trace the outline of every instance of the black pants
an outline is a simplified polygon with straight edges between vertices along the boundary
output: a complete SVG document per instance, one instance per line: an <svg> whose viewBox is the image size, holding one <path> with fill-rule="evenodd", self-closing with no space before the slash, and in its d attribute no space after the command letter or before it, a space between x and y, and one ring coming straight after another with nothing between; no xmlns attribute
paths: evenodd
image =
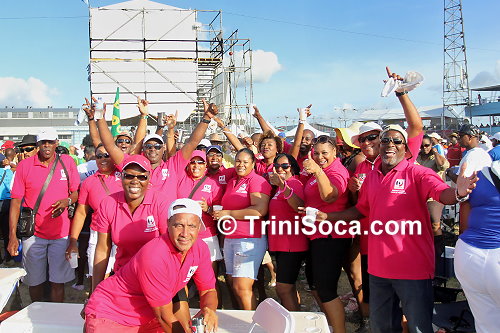
<svg viewBox="0 0 500 333"><path fill-rule="evenodd" d="M7 250L7 248L9 241L9 216L10 204L11 200L9 199L7 200L0 200L0 227L3 237L4 242L5 258L6 261L10 260L11 257Z"/></svg>

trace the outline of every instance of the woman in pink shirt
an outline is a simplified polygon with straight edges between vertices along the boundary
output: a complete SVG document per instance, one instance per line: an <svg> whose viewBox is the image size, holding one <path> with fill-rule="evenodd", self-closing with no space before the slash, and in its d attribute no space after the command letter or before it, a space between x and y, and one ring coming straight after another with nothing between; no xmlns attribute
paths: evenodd
<svg viewBox="0 0 500 333"><path fill-rule="evenodd" d="M245 148L236 153L235 162L236 177L229 180L221 202L223 209L212 213L215 220L226 220L218 226L225 232L224 249L224 257L228 281L242 310L255 310L256 302L252 289L253 284L256 278L267 247L267 238L262 233L260 219L267 214L271 189L269 183L261 176L255 173L255 156L251 150ZM251 220L245 219L251 215Z"/></svg>
<svg viewBox="0 0 500 333"><path fill-rule="evenodd" d="M337 285L341 273L342 265L352 243L352 237L349 233L347 227L338 229L338 234L334 227L329 235L317 229L315 234L311 235L311 248L312 266L314 286L322 304L323 310L327 317L329 324L333 327L335 332L345 332L345 318L344 307L337 294ZM347 170L341 163L340 159L336 157L337 149L335 140L327 136L323 135L317 138L314 147L314 160L309 152L309 158L303 162L304 170L311 174L305 185L304 190L306 201L306 206L316 208L322 211L342 211L348 207L347 183L350 175ZM331 221L332 225L337 221Z"/></svg>
<svg viewBox="0 0 500 333"><path fill-rule="evenodd" d="M71 225L70 238L70 242L66 252L66 257L69 261L71 255L78 255L78 246L77 242L87 216L92 210L95 214L92 215L92 221L90 227L90 234L88 250L87 250L89 270L89 276L92 277L93 273L93 268L94 256L97 240L97 234L95 222L99 206L103 199L112 194L123 190L121 180L121 175L116 169L109 155L102 144L97 145L96 154L96 158L98 170L95 174L89 177L81 184L79 194L78 202L79 204L75 212L74 218ZM114 263L114 254L111 254L106 273L109 274Z"/></svg>
<svg viewBox="0 0 500 333"><path fill-rule="evenodd" d="M304 205L304 200L303 185L297 178L300 173L300 168L296 160L291 155L285 154L278 154L274 161L274 172L269 175L270 184L276 187L274 195L270 201L269 208L269 213L272 223L267 232L268 236L269 250L275 253L277 265L277 279L276 291L284 307L291 311L300 311L299 301L296 287L295 285L302 263L306 258L309 245L309 241L306 236L302 233L295 234L293 223L296 219L298 208ZM280 231L280 225L281 221L288 221L292 222L290 227L283 225Z"/></svg>

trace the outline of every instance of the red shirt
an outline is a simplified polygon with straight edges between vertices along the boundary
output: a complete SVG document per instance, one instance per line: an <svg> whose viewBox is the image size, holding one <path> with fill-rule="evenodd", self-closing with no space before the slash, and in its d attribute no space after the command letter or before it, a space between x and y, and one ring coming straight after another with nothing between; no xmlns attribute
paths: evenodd
<svg viewBox="0 0 500 333"><path fill-rule="evenodd" d="M349 178L349 174L346 168L341 163L340 158L336 158L329 166L323 169L323 170L332 184L338 191L338 199L331 203L328 203L322 200L320 194L316 178L313 176L310 177L304 187L304 191L306 206L316 208L324 212L333 212L345 210L348 206L348 202L347 183ZM333 228L331 234L331 238L352 238L351 234L347 232L349 227L345 225L345 228L339 228L340 232L347 231L342 235L336 234ZM329 236L321 234L318 227L317 233L308 237L313 240L317 238L326 238Z"/></svg>
<svg viewBox="0 0 500 333"><path fill-rule="evenodd" d="M465 148L462 148L458 142L456 144L452 145L451 144L448 148L447 158L450 164L450 167L459 165L460 161L462 158L463 153L465 150Z"/></svg>
<svg viewBox="0 0 500 333"><path fill-rule="evenodd" d="M196 191L191 198L196 201L201 201L203 197L209 206L220 205L223 192L221 186L214 179L207 177L202 184ZM201 179L199 180L195 180L188 175L186 171L180 178L177 185L177 198L188 198L191 192ZM202 218L207 230L199 232L199 238L203 239L208 237L217 236L217 227L213 217L209 214L203 212Z"/></svg>
<svg viewBox="0 0 500 333"><path fill-rule="evenodd" d="M123 191L120 172L117 171L109 175L104 175L97 171L96 173L84 180L80 187L78 201L79 204L90 206L95 213L98 209L102 201L108 196L117 192ZM95 222L97 214L92 215L91 229L95 230ZM108 195L100 180L101 178L106 185L109 191Z"/></svg>
<svg viewBox="0 0 500 333"><path fill-rule="evenodd" d="M165 234L152 240L142 247L138 253L116 274L102 281L92 294L85 308L86 315L93 315L97 318L106 318L127 326L139 326L149 322L156 317L152 308L169 304L178 291L182 289L192 277L199 291L204 291L215 288L215 279L211 263L209 250L206 244L199 238L195 242L182 263L182 256L169 239L168 234Z"/></svg>
<svg viewBox="0 0 500 333"><path fill-rule="evenodd" d="M261 193L270 196L271 190L271 186L263 177L258 175L253 169L247 176L241 178L235 177L229 180L226 190L222 198L221 203L224 210L240 210L251 206L250 193ZM237 224L236 230L233 234L225 236L228 238L259 238L262 236L261 231L261 219L254 220L254 229L252 234L250 220L236 220Z"/></svg>
<svg viewBox="0 0 500 333"><path fill-rule="evenodd" d="M69 174L69 192L68 191L68 180L60 162L56 166L53 176L40 203L35 219L35 235L38 237L51 240L63 238L69 235L70 227L70 220L66 209L59 217L51 218L53 208L50 206L57 201L68 198L70 192L77 191L80 183L80 179L75 162L69 155L60 155L60 159L64 164ZM49 165L45 165L40 162L37 154L31 157L23 160L17 165L11 197L15 199L24 199L23 206L33 208L40 192L55 160Z"/></svg>
<svg viewBox="0 0 500 333"><path fill-rule="evenodd" d="M295 232L295 228L294 221L300 221L298 214L289 204L282 192L277 192L270 201L269 208L269 219L275 224L274 229L270 226L268 226L267 231L269 247L269 251L298 252L307 251L309 247L309 240L301 231L300 227L297 234ZM302 199L304 199L303 185L297 178L293 177L286 181L287 186L291 188L296 195ZM280 230L279 221L291 221L291 227L283 225L282 229L284 233L280 234Z"/></svg>
<svg viewBox="0 0 500 333"><path fill-rule="evenodd" d="M375 221L381 221L383 225L378 225L373 231L377 232L384 231L384 227L388 221L395 221L402 229L402 221L420 221L422 234L418 235L416 229L412 236L407 226L405 236L400 232L393 236L384 232L380 235L368 234L368 261L369 273L382 278L399 279L431 279L434 274L434 237L426 202L430 198L438 201L442 191L448 188L441 178L431 169L418 165L411 164L408 160L403 160L384 176L378 167L367 176L361 189L358 202L356 208L364 215L368 217L371 224ZM394 226L388 230L394 231Z"/></svg>
<svg viewBox="0 0 500 333"><path fill-rule="evenodd" d="M104 199L99 207L94 225L97 232L104 233L110 233L112 241L118 248L114 270L116 272L136 254L142 246L152 239L167 232L168 208L170 204L165 202L163 193L149 189L146 194L142 203L136 209L132 216L125 198L123 191L115 193Z"/></svg>

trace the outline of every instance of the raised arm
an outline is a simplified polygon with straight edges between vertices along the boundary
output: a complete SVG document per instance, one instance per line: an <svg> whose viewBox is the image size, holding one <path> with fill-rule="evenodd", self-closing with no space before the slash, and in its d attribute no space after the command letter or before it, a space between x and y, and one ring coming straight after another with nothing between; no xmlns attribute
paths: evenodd
<svg viewBox="0 0 500 333"><path fill-rule="evenodd" d="M175 129L178 113L177 109L175 115L171 114L170 115L166 115L165 124L167 127L166 153L164 157L168 158L175 155L176 151L176 144Z"/></svg>
<svg viewBox="0 0 500 333"><path fill-rule="evenodd" d="M306 112L304 115L300 113L300 109L298 110L299 112L299 122L296 133L295 133L293 145L289 153L292 156L296 159L298 158L300 148L304 131L306 118L310 116L310 108L312 107L312 103L310 105L306 107ZM303 118L305 119L300 119Z"/></svg>
<svg viewBox="0 0 500 333"><path fill-rule="evenodd" d="M93 146L96 147L101 143L101 140L99 135L97 126L96 122L94 118L95 112L95 107L94 103L96 103L97 101L95 97L92 98L93 102L92 105L87 98L85 98L86 104L83 105L83 109L86 114L88 119L89 133L90 134Z"/></svg>
<svg viewBox="0 0 500 333"><path fill-rule="evenodd" d="M109 129L103 114L103 118L97 120L97 126L99 133L100 138L106 150L109 154L112 160L115 165L120 165L124 158L124 153L120 148L116 146L115 141ZM106 105L104 105L104 115L106 110Z"/></svg>
<svg viewBox="0 0 500 333"><path fill-rule="evenodd" d="M145 138L147 131L148 107L148 101L137 97L137 106L140 113L140 118L137 126L137 130L134 136L134 139L130 151L131 154L139 154L142 149L143 139Z"/></svg>
<svg viewBox="0 0 500 333"><path fill-rule="evenodd" d="M253 116L257 119L261 128L264 134L265 133L269 131L272 131L272 129L260 113L260 112L257 106L253 105L254 112Z"/></svg>
<svg viewBox="0 0 500 333"><path fill-rule="evenodd" d="M221 119L217 117L214 118L214 119L222 130L225 136L227 137L228 141L232 144L234 148L238 151L244 147L242 143L240 141L230 130L227 126L225 126Z"/></svg>

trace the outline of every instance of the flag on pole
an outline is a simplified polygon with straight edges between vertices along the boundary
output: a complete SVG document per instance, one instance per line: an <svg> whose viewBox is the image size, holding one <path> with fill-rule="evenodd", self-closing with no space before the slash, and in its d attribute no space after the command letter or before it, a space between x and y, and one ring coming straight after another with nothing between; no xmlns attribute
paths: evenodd
<svg viewBox="0 0 500 333"><path fill-rule="evenodd" d="M112 127L111 132L113 136L117 136L121 131L120 118L120 112L119 91L119 87L117 87L114 104L113 105Z"/></svg>

